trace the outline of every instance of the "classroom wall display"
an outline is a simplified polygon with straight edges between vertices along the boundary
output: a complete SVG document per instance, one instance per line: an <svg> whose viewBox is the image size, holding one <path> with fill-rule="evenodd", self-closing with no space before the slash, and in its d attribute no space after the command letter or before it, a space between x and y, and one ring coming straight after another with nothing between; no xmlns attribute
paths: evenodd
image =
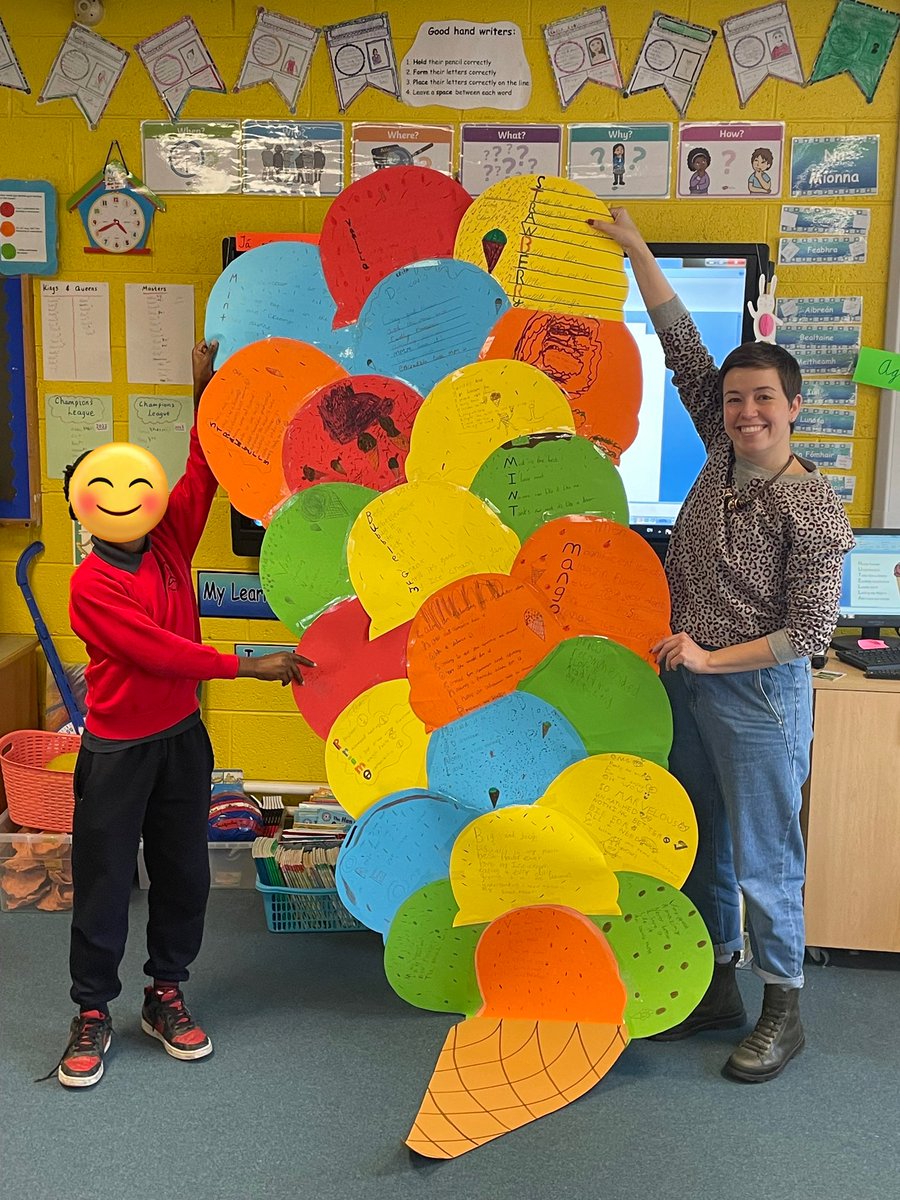
<svg viewBox="0 0 900 1200"><path fill-rule="evenodd" d="M299 20L259 8L239 77L233 90L237 92L269 82L285 101L291 112L295 113L298 96L306 81L319 36L319 30Z"/></svg>
<svg viewBox="0 0 900 1200"><path fill-rule="evenodd" d="M326 27L324 31L339 107L342 113L369 86L390 95L399 98L400 88L396 57L392 39L389 14L382 12Z"/></svg>
<svg viewBox="0 0 900 1200"><path fill-rule="evenodd" d="M225 93L227 89L195 23L189 15L136 44L135 48L172 120L177 120L188 97L193 90Z"/></svg>
<svg viewBox="0 0 900 1200"><path fill-rule="evenodd" d="M790 172L792 197L870 195L877 194L880 138L876 134L817 137L796 137L791 139L791 155Z"/></svg>
<svg viewBox="0 0 900 1200"><path fill-rule="evenodd" d="M800 85L804 83L803 69L787 4L779 2L730 17L721 22L724 39L741 106L745 105L767 78L771 77Z"/></svg>
<svg viewBox="0 0 900 1200"><path fill-rule="evenodd" d="M866 233L870 227L871 210L867 208L802 206L797 205L783 205L781 210L780 233L825 233L834 234L842 232Z"/></svg>
<svg viewBox="0 0 900 1200"><path fill-rule="evenodd" d="M242 127L239 121L185 122L142 121L141 128L143 159L143 175L148 187L161 194L220 194L241 192L241 144Z"/></svg>
<svg viewBox="0 0 900 1200"><path fill-rule="evenodd" d="M458 109L485 108L516 110L525 107L531 98L531 69L526 56L519 26L509 22L483 24L460 20L425 22L420 26L413 45L403 60L403 101L412 106L439 105Z"/></svg>
<svg viewBox="0 0 900 1200"><path fill-rule="evenodd" d="M46 474L51 478L62 479L66 466L72 464L81 455L113 441L113 401L111 395L63 394L48 393L45 397L46 432L45 437L46 459Z"/></svg>
<svg viewBox="0 0 900 1200"><path fill-rule="evenodd" d="M543 26L543 34L562 107L566 108L587 82L592 82L617 89L623 86L621 73L606 7L602 6Z"/></svg>
<svg viewBox="0 0 900 1200"><path fill-rule="evenodd" d="M684 115L692 98L716 36L716 31L657 11L653 16L624 95L635 95L661 87L680 114Z"/></svg>
<svg viewBox="0 0 900 1200"><path fill-rule="evenodd" d="M21 68L5 27L0 18L0 86L22 91L30 95L31 89Z"/></svg>
<svg viewBox="0 0 900 1200"><path fill-rule="evenodd" d="M335 196L342 190L344 160L343 127L340 122L259 121L244 120L241 132L242 171L241 188L244 194L267 195Z"/></svg>
<svg viewBox="0 0 900 1200"><path fill-rule="evenodd" d="M670 123L615 123L611 124L573 124L569 126L568 159L568 178L586 187L596 195L604 197L620 197L623 201L631 197L667 197L670 191L672 127Z"/></svg>
<svg viewBox="0 0 900 1200"><path fill-rule="evenodd" d="M838 0L831 22L809 78L811 85L846 72L859 87L868 102L872 102L900 30L900 14L854 0Z"/></svg>
<svg viewBox="0 0 900 1200"><path fill-rule="evenodd" d="M532 125L515 127L485 124L463 124L461 130L460 181L471 196L479 196L494 183L517 176L538 174L559 175L561 170L562 138L562 127L558 125Z"/></svg>
<svg viewBox="0 0 900 1200"><path fill-rule="evenodd" d="M763 198L780 195L783 163L784 123L749 123L722 123L682 124L679 128L678 176L676 193L679 197L702 198Z"/></svg>
<svg viewBox="0 0 900 1200"><path fill-rule="evenodd" d="M58 264L57 194L55 188L47 181L0 179L0 275L18 275L31 274L52 275L56 273Z"/></svg>
<svg viewBox="0 0 900 1200"><path fill-rule="evenodd" d="M835 296L833 297L801 297L779 298L776 303L776 316L780 319L797 325L816 324L848 324L861 325L863 312L863 296Z"/></svg>
<svg viewBox="0 0 900 1200"><path fill-rule="evenodd" d="M454 175L454 132L452 126L420 125L397 123L391 125L363 123L354 123L351 128L352 181L356 181L376 171L395 166L414 165L431 168L449 176Z"/></svg>
<svg viewBox="0 0 900 1200"><path fill-rule="evenodd" d="M109 282L44 281L40 284L42 367L44 381L112 382L109 311Z"/></svg>
<svg viewBox="0 0 900 1200"><path fill-rule="evenodd" d="M820 265L824 264L857 265L865 263L867 258L867 239L864 234L851 237L830 236L783 238L779 239L778 260L779 265L798 266Z"/></svg>
<svg viewBox="0 0 900 1200"><path fill-rule="evenodd" d="M73 23L55 58L38 98L38 104L64 98L71 98L85 117L91 130L96 128L122 75L129 53L81 25Z"/></svg>
<svg viewBox="0 0 900 1200"><path fill-rule="evenodd" d="M317 663L294 699L323 737L328 785L355 822L337 862L337 887L347 909L385 938L385 971L399 995L417 1006L463 1017L450 1030L406 1143L428 1158L454 1158L566 1105L598 1082L635 1038L649 1036L681 1021L703 995L713 971L709 934L680 888L697 848L690 801L665 768L672 738L671 710L648 646L668 631L668 594L658 559L630 529L617 466L601 449L627 436L613 426L613 405L595 404L593 441L575 434L577 405L600 373L607 394L627 393L633 419L640 395L621 313L625 290L621 251L601 233L609 210L589 192L563 179L530 175L501 182L475 202L433 169L406 166L380 171L349 186L334 205L336 226L293 263L300 276L252 319L260 339L232 352L201 398L199 426L210 464L241 511L268 512L258 581L274 613L300 637L299 650ZM456 302L435 304L432 335L418 341L418 369L437 378L419 404L399 360L374 377L359 327L387 330L450 282ZM276 309L300 290L305 271L315 289L324 277L351 350L339 361L297 341L269 336L291 319ZM484 342L499 347L535 328L521 357L482 358L458 309L495 308ZM206 607L222 606L234 581L209 579ZM515 306L521 274L542 307L524 312ZM437 242L456 251L447 263L419 260ZM226 270L229 308L242 305L240 281ZM314 393L299 386L309 367L327 377ZM428 231L406 228L418 196ZM545 271L526 257L537 249L562 269ZM526 328L500 329L514 315Z"/></svg>
<svg viewBox="0 0 900 1200"><path fill-rule="evenodd" d="M128 409L128 441L149 450L162 465L172 486L184 473L188 453L190 431L193 421L193 400L192 395L130 394Z"/></svg>

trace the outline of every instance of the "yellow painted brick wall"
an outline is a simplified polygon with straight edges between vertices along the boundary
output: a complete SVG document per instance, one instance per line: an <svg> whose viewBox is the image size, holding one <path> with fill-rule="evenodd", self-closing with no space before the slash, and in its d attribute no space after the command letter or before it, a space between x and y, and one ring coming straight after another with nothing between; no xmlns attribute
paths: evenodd
<svg viewBox="0 0 900 1200"><path fill-rule="evenodd" d="M516 115L487 110L412 109L371 89L340 115L324 47L320 46L298 105L297 118L458 123L462 120L556 122L669 120L677 124L677 114L660 90L626 100L611 90L589 85L562 113L541 36L541 25L589 7L587 0L508 0L488 5L466 0L369 0L279 0L272 8L319 26L386 9L390 13L398 60L408 51L421 20L512 20L521 25L533 74L532 101ZM785 120L790 136L877 133L881 135L879 194L850 202L872 208L868 263L858 267L786 268L779 271L781 295L862 294L865 301L863 343L878 346L882 341L900 86L900 49L895 51L871 106L847 76L805 89L769 80L741 110L720 35L687 115L689 120ZM92 133L71 100L37 106L36 97L72 18L72 0L3 0L2 16L29 82L32 96L0 88L0 177L48 179L63 201L101 167L111 140L118 139L132 169L141 173L140 120L166 117L143 65L133 53L99 128ZM115 438L127 438L127 395L124 338L124 283L153 280L195 284L197 331L202 330L205 300L219 270L221 239L238 230L319 230L329 202L281 197L167 196L168 211L155 220L149 257L84 256L81 220L60 212L60 278L110 282L113 385L50 384L50 391L114 393ZM323 745L297 714L285 689L244 680L207 685L204 708L219 764L242 766L248 776L313 780L323 778ZM37 531L0 526L0 632L29 632L32 626L12 573L17 554L38 535L47 549L33 570L34 591L63 660L78 661L85 655L67 625L67 592L72 558L71 529L59 481L43 477L43 526ZM155 0L110 0L98 33L125 48L191 11L228 86L238 77L258 0ZM746 202L633 201L631 206L647 237L654 240L766 241L776 249L781 199ZM287 109L271 87L262 87L236 94L193 93L184 107L183 119L287 117ZM861 387L854 458L857 487L851 518L863 525L870 517L877 422L877 393ZM628 76L658 0L607 0L623 75ZM226 499L218 497L195 563L201 568L254 569L256 563L231 556ZM789 0L805 70L810 71L834 6L819 0ZM268 622L206 620L203 637L224 651L236 641L288 641L287 631ZM717 0L691 0L666 10L713 27L741 6ZM39 411L43 414L45 385L39 380Z"/></svg>

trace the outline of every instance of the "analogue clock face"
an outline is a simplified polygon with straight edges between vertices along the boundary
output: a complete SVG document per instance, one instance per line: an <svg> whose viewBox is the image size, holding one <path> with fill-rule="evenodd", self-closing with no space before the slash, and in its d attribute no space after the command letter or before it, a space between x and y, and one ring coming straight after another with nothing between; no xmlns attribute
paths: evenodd
<svg viewBox="0 0 900 1200"><path fill-rule="evenodd" d="M124 253L137 247L146 231L146 217L134 197L122 192L104 192L91 204L87 214L87 228L92 241L101 249L111 253Z"/></svg>

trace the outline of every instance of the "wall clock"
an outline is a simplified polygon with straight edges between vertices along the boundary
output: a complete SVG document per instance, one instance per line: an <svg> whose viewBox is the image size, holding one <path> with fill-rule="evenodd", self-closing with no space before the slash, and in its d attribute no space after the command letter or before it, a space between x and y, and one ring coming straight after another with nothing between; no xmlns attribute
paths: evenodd
<svg viewBox="0 0 900 1200"><path fill-rule="evenodd" d="M165 203L128 169L118 143L114 142L110 147L103 170L93 177L68 200L67 208L70 212L77 209L89 241L84 253L138 254L149 253L147 243L153 218L157 211L165 211Z"/></svg>

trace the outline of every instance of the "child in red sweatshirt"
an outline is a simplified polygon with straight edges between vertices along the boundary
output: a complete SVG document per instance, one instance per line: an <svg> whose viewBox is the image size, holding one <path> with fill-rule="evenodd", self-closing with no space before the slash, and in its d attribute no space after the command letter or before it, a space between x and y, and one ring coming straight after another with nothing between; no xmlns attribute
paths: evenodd
<svg viewBox="0 0 900 1200"><path fill-rule="evenodd" d="M128 907L140 837L150 880L146 974L151 977L141 1014L142 1028L176 1058L189 1061L211 1054L212 1042L186 1009L180 988L200 947L209 887L207 830L213 751L197 705L198 681L242 677L303 683L299 666L313 663L287 652L246 659L203 645L190 566L218 486L200 446L195 423L185 472L166 501L164 473L154 474L154 460L141 472L132 447L105 445L68 467L63 487L71 509L93 533L93 551L71 576L70 625L87 647L87 717L74 777L73 871L74 895L70 951L71 997L80 1006L56 1075L65 1087L87 1087L99 1081L112 1032L108 1004L122 990L118 975L128 930ZM195 412L211 371L217 343L199 342L192 354Z"/></svg>

